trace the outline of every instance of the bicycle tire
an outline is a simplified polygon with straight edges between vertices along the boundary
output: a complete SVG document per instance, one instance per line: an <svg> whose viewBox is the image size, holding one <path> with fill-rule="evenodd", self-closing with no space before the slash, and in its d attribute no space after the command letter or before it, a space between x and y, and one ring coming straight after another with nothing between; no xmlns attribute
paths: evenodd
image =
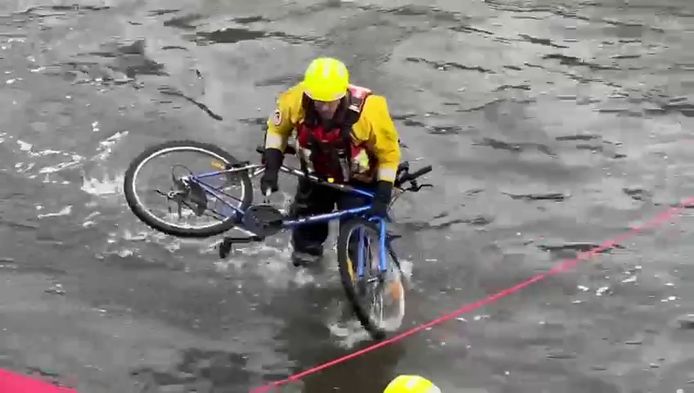
<svg viewBox="0 0 694 393"><path fill-rule="evenodd" d="M172 150L189 148L196 150L201 150L218 158L229 164L238 164L239 160L224 150L213 144L188 140L174 140L150 146L132 160L124 175L124 193L127 204L136 217L153 229L174 236L184 238L202 238L214 236L229 230L239 223L241 218L239 214L235 214L216 224L200 228L184 228L166 223L152 216L139 201L136 195L134 181L137 173L144 163L154 156L167 150ZM239 176L243 186L248 191L243 193L240 209L245 210L251 205L253 197L253 190L251 181L247 172L239 172L234 176Z"/></svg>
<svg viewBox="0 0 694 393"><path fill-rule="evenodd" d="M354 217L341 224L338 236L337 251L338 268L340 275L342 284L347 298L351 304L354 312L362 325L367 331L373 339L378 340L385 338L387 333L385 329L378 327L376 322L372 319L357 299L357 294L355 290L350 272L351 266L348 254L348 250L349 234L358 226L364 226L369 230L373 230L378 236L378 225L361 217ZM387 253L395 264L399 274L401 274L399 264L389 243L386 241Z"/></svg>

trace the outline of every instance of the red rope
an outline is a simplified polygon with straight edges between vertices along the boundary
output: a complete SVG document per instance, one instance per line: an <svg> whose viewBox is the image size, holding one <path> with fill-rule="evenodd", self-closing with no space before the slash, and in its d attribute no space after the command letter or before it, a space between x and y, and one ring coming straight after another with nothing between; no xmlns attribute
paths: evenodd
<svg viewBox="0 0 694 393"><path fill-rule="evenodd" d="M627 232L605 241L591 250L579 253L575 258L566 259L556 264L547 272L538 274L509 288L500 291L487 297L465 305L454 311L421 325L417 326L397 335L357 351L292 375L282 380L275 381L263 386L252 389L250 393L263 393L288 383L297 381L307 376L321 371L360 356L367 353L402 340L421 331L455 318L463 314L471 312L509 296L537 282L571 269L582 261L588 261L600 253L613 248L620 243L636 235L642 231L659 227L672 218L682 210L689 207L694 207L694 197L686 199L676 207L668 209L641 225L632 228Z"/></svg>
<svg viewBox="0 0 694 393"><path fill-rule="evenodd" d="M0 393L77 393L77 391L71 388L57 386L45 381L26 375L21 374L5 369L0 369Z"/></svg>

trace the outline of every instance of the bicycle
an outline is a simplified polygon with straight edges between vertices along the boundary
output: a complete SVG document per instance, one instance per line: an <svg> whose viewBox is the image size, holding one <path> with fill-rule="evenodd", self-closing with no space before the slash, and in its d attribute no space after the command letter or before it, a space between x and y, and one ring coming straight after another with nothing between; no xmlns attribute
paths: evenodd
<svg viewBox="0 0 694 393"><path fill-rule="evenodd" d="M235 243L259 242L286 228L324 221L346 218L339 230L337 245L338 268L346 295L361 324L375 340L386 337L383 292L387 288L395 307L394 325L399 326L404 316L404 292L400 263L392 247L392 240L398 237L387 232L387 220L365 216L371 204L324 214L295 217L282 213L265 199L263 204L253 205L253 186L250 179L264 173L264 166L237 159L216 145L189 140L177 140L150 146L131 161L124 178L124 193L128 205L137 218L155 230L177 237L188 238L204 238L221 234L233 228L240 229L250 235L245 237L224 237L219 246L219 258L226 258ZM195 174L186 167L176 164L171 167L172 188L167 192L155 188L156 193L175 203L179 221L183 219L183 207L188 207L186 218L201 217L206 213L221 222L197 227L164 221L147 210L135 190L135 183L143 167L157 156L180 151L190 151L207 155L207 166L211 166L214 171ZM417 184L417 178L431 171L431 165L409 173L409 161L399 164L394 185L394 194L389 208L406 191L416 192L425 187L434 187L430 184ZM285 173L345 192L354 192L372 199L370 191L348 185L339 184L282 164L280 171ZM377 289L371 297L376 316L366 310L371 308L362 305L361 299L372 285ZM228 185L241 185L241 196L229 195L225 190ZM222 186L215 187L206 180L216 176L223 178ZM188 171L187 175L177 176L174 172L178 166ZM288 145L284 155L296 153L293 146ZM264 148L259 146L256 151L262 155ZM174 214L169 204L168 215ZM211 198L215 207L209 208ZM217 209L217 202L221 202L221 209ZM357 239L351 237L357 231ZM376 245L376 253L370 248ZM353 263L355 251L357 263ZM372 260L375 253L377 261Z"/></svg>

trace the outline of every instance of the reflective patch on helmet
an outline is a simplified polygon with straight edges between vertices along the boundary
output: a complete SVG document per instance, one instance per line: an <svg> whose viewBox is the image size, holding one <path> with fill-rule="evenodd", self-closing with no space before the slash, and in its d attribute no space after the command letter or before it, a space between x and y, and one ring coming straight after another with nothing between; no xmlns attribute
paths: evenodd
<svg viewBox="0 0 694 393"><path fill-rule="evenodd" d="M274 111L273 118L273 123L277 126L279 126L280 125L282 120L281 113L279 109L277 109Z"/></svg>

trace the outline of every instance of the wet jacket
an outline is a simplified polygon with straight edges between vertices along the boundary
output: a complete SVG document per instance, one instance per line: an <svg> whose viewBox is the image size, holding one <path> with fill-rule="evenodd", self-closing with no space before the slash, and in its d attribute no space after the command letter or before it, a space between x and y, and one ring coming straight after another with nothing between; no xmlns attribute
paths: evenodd
<svg viewBox="0 0 694 393"><path fill-rule="evenodd" d="M375 175L374 180L386 181L390 183L394 182L397 168L401 158L398 133L390 116L386 100L383 96L369 94L362 104L358 114L358 118L352 125L349 134L352 148L348 155L353 178L364 181L364 177ZM288 141L294 130L303 131L314 129L321 135L327 130L321 130L316 126L306 124L306 100L300 83L279 94L275 113L268 120L265 147L278 149L284 151ZM315 151L311 152L306 143L306 138L302 136L297 150L301 157L311 156ZM321 175L333 176L329 167L323 166L312 168ZM355 86L350 86L351 92L365 89ZM319 173L325 170L329 173Z"/></svg>

